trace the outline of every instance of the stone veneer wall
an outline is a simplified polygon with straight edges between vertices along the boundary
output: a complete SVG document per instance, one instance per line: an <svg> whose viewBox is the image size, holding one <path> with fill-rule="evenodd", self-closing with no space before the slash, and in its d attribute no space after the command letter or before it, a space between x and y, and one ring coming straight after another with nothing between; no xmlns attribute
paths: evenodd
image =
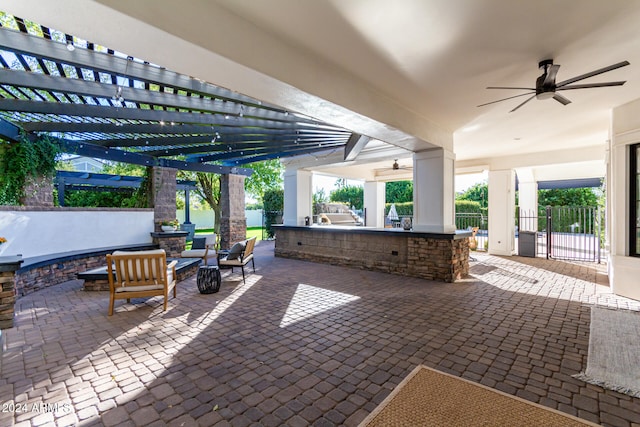
<svg viewBox="0 0 640 427"><path fill-rule="evenodd" d="M25 182L24 191L25 195L21 201L22 205L30 207L54 207L53 192L53 178L44 176L34 177L28 176Z"/></svg>
<svg viewBox="0 0 640 427"><path fill-rule="evenodd" d="M98 255L79 259L64 261L58 263L27 269L17 272L15 284L18 296L23 296L41 289L59 284L68 281L76 279L76 273L100 267L105 265L105 255Z"/></svg>
<svg viewBox="0 0 640 427"><path fill-rule="evenodd" d="M275 252L276 256L347 266L351 266L402 275L447 282L452 282L467 275L469 270L468 264L469 250L467 238L430 238L423 234L395 232L378 232L364 233L348 230L343 231L310 227L277 227Z"/></svg>
<svg viewBox="0 0 640 427"><path fill-rule="evenodd" d="M157 232L161 231L160 227L162 222L175 220L177 215L176 208L176 179L177 169L161 167L152 167L152 186L155 230Z"/></svg>
<svg viewBox="0 0 640 427"><path fill-rule="evenodd" d="M225 174L221 176L221 198L220 202L221 208L220 231L220 248L229 248L235 243L246 239L245 193L244 188L244 184L245 176L241 175Z"/></svg>
<svg viewBox="0 0 640 427"><path fill-rule="evenodd" d="M151 233L153 244L158 246L159 249L164 249L168 257L180 257L186 246L186 238L189 232L177 231L179 232L157 233Z"/></svg>
<svg viewBox="0 0 640 427"><path fill-rule="evenodd" d="M13 323L16 297L15 294L15 290L14 271L0 271L0 329L7 329L13 327ZM0 354L2 349L0 347ZM2 345L1 341L0 345Z"/></svg>

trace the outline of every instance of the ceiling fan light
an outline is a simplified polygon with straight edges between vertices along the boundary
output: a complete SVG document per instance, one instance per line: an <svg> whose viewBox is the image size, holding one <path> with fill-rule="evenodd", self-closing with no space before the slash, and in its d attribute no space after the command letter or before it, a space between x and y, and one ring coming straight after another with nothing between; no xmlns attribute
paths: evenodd
<svg viewBox="0 0 640 427"><path fill-rule="evenodd" d="M542 100L553 98L554 94L555 96L555 91L547 91L545 92L537 93L536 96L537 99Z"/></svg>

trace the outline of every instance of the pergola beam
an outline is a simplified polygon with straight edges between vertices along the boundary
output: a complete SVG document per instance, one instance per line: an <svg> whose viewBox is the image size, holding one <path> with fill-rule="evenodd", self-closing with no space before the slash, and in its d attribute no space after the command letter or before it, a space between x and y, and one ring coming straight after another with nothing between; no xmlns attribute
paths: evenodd
<svg viewBox="0 0 640 427"><path fill-rule="evenodd" d="M85 133L127 133L150 134L193 134L214 135L217 133L224 136L231 134L244 134L248 133L247 129L235 127L226 127L222 125L217 126L179 123L174 125L168 124L142 124L116 123L79 123L57 122L25 122L22 127L27 131L54 132L64 132L68 133L72 132ZM257 128L253 130L256 135L297 135L297 133L289 129L277 129ZM323 132L311 130L308 132Z"/></svg>
<svg viewBox="0 0 640 427"><path fill-rule="evenodd" d="M117 86L122 97L127 101L141 104L158 105L181 109L237 116L241 118L245 115L255 118L285 122L300 122L313 123L312 121L291 115L286 115L262 108L248 107L220 100L209 99L141 89L125 86ZM42 74L23 72L17 72L12 70L0 69L0 83L16 87L27 87L31 89L38 89L50 92L55 92L100 98L109 99L116 94L116 86L109 84L73 78L68 78Z"/></svg>
<svg viewBox="0 0 640 427"><path fill-rule="evenodd" d="M156 166L173 168L181 170L185 170L223 174L236 174L250 176L253 171L249 169L225 166L188 162L169 159L161 159L144 154L131 152L115 149L106 148L87 143L65 140L59 140L61 148L66 152L88 157L99 158L113 161L136 164L144 166Z"/></svg>
<svg viewBox="0 0 640 427"><path fill-rule="evenodd" d="M182 112L169 111L154 109L146 109L98 106L92 105L49 102L43 102L9 99L0 99L0 111L14 111L24 113L30 113L51 114L73 116L81 116L110 119L137 120L171 123L184 123L208 125L216 127L220 126L269 128L274 129L289 129L293 130L304 129L304 125L267 120L235 117L226 119L224 115L218 114ZM309 129L322 129L321 125L309 125Z"/></svg>
<svg viewBox="0 0 640 427"><path fill-rule="evenodd" d="M157 84L163 86L167 86L215 98L227 99L246 104L261 105L262 103L254 99L208 83L155 66L130 60L106 53L80 48L76 48L72 53L66 48L66 44L32 35L1 28L0 33L0 47L24 54L48 59L58 63L62 63L91 70L124 76ZM263 103L262 107L277 109Z"/></svg>
<svg viewBox="0 0 640 427"><path fill-rule="evenodd" d="M344 161L350 161L355 160L358 155L367 144L371 138L364 136L359 134L353 133L350 137L346 144L344 152Z"/></svg>

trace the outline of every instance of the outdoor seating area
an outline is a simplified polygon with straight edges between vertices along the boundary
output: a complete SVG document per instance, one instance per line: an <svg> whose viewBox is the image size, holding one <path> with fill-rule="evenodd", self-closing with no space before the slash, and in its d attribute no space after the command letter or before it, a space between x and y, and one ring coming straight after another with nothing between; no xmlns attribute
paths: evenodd
<svg viewBox="0 0 640 427"><path fill-rule="evenodd" d="M131 304L116 304L114 317L106 315L110 300L104 292L84 292L80 281L75 280L21 297L16 304L16 327L6 330L0 389L12 404L58 403L57 410L45 413L29 412L0 412L0 424L61 425L152 425L250 425L359 425L417 365L424 365L596 423L629 426L637 421L640 399L592 385L571 377L584 369L587 356L590 311L593 306L639 311L640 303L612 294L598 266L525 258L506 258L477 254L479 261L471 266L470 277L454 285L363 270L274 257L274 243L262 241L254 248L259 268L243 282L239 273L223 272L223 282L218 293L204 295L198 292L195 276L176 284L179 290L164 312L163 297L133 298ZM82 328L68 328L69 318L82 319Z"/></svg>
<svg viewBox="0 0 640 427"><path fill-rule="evenodd" d="M640 5L629 1L541 0L536 5L498 0L379 2L239 2L235 1L139 2L28 2L7 2L0 12L0 427L160 427L213 426L217 427L568 426L640 427L640 90L636 42Z"/></svg>

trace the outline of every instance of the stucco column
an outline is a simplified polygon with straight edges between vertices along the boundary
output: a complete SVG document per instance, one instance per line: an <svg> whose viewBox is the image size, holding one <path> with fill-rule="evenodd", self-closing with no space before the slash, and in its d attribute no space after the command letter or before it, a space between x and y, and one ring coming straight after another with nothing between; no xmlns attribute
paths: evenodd
<svg viewBox="0 0 640 427"><path fill-rule="evenodd" d="M386 195L385 192L385 182L369 181L364 182L363 199L363 205L366 212L366 219L365 217L366 226L371 227L384 228L384 212Z"/></svg>
<svg viewBox="0 0 640 427"><path fill-rule="evenodd" d="M454 169L455 155L451 152L441 148L414 153L413 164L413 180L414 184L413 195L414 204L413 223L413 230L418 231L440 233L455 233L455 214Z"/></svg>
<svg viewBox="0 0 640 427"><path fill-rule="evenodd" d="M488 227L488 239L489 243L488 250L489 254L510 256L514 254L515 248L515 172L511 169L505 170L489 171L488 180L488 214L489 218Z"/></svg>
<svg viewBox="0 0 640 427"><path fill-rule="evenodd" d="M177 215L176 208L176 179L177 169L156 166L152 168L152 173L151 186L154 214L155 233L161 231L160 225L164 221L168 221L175 220Z"/></svg>
<svg viewBox="0 0 640 427"><path fill-rule="evenodd" d="M521 222L519 225L519 229L525 231L538 231L538 223L537 219L538 211L538 185L533 172L531 168L524 168L522 169L517 169L518 184L519 202L518 204L521 212Z"/></svg>
<svg viewBox="0 0 640 427"><path fill-rule="evenodd" d="M220 231L220 244L221 248L229 248L235 243L246 239L245 193L244 186L245 175L223 174L221 177L221 198L220 202L221 208Z"/></svg>
<svg viewBox="0 0 640 427"><path fill-rule="evenodd" d="M308 171L293 169L287 169L284 174L284 214L283 221L284 225L295 226L305 225L304 218L307 216L312 217L312 173Z"/></svg>

